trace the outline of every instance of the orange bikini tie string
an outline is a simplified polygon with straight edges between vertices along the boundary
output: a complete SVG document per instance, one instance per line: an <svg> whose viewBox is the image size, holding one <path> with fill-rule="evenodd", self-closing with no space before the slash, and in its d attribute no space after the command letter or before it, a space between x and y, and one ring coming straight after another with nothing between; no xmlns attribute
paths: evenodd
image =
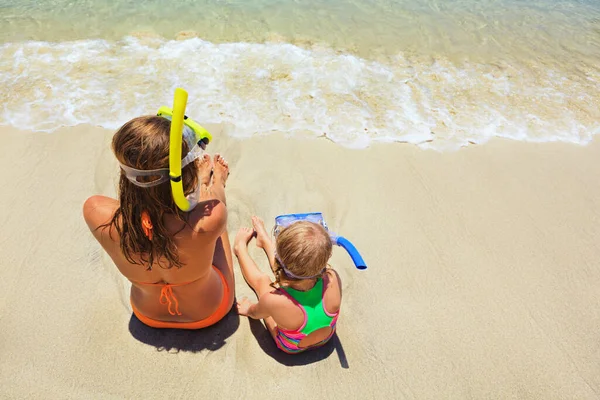
<svg viewBox="0 0 600 400"><path fill-rule="evenodd" d="M141 215L141 219L142 227L143 230L145 235L147 236L150 241L152 241L153 237L153 225L150 218L149 213L145 210L143 210Z"/></svg>
<svg viewBox="0 0 600 400"><path fill-rule="evenodd" d="M166 284L161 290L159 302L164 305L168 305L168 312L172 315L182 315L179 310L178 305L178 301L173 292L171 284ZM153 238L153 226L148 212L144 210L141 215L142 228L145 234L151 242ZM171 307L174 302L175 306L175 312L173 312Z"/></svg>
<svg viewBox="0 0 600 400"><path fill-rule="evenodd" d="M182 315L178 308L178 301L174 294L173 295L172 286L167 283L161 290L159 302L162 304L168 304L168 312L172 315ZM175 312L172 311L171 308L172 303L171 298L175 304Z"/></svg>

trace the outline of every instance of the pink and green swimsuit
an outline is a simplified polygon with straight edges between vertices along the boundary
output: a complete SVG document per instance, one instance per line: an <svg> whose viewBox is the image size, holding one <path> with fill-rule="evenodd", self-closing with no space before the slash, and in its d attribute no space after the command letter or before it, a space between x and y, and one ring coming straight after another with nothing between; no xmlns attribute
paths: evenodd
<svg viewBox="0 0 600 400"><path fill-rule="evenodd" d="M322 278L319 278L313 288L307 291L300 291L290 288L280 288L279 290L296 304L304 312L304 322L298 330L287 330L279 328L277 334L275 341L279 349L290 354L298 353L308 349L320 346L326 343L334 335L339 312L333 313L328 313L324 306L323 301L325 290ZM299 342L311 333L317 330L326 327L332 327L331 334L327 336L324 340L308 347L302 348L298 346Z"/></svg>

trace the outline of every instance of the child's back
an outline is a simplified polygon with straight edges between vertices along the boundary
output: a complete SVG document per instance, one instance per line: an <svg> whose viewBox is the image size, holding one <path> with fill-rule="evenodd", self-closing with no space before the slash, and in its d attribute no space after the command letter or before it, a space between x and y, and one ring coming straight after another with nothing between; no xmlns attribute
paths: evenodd
<svg viewBox="0 0 600 400"><path fill-rule="evenodd" d="M272 316L277 326L277 334L275 338L278 347L284 351L291 353L299 352L307 348L320 345L328 341L334 333L341 303L341 290L338 275L331 269L327 269L325 273L315 281L313 287L307 290L300 290L291 285L283 286L267 295L280 297L276 301L281 304L274 306Z"/></svg>
<svg viewBox="0 0 600 400"><path fill-rule="evenodd" d="M342 298L340 278L336 272L326 266L332 251L331 240L326 230L320 225L305 221L297 222L282 230L278 236L276 245L271 241L261 219L253 217L254 230L247 228L240 229L235 241L234 250L245 278L259 296L259 302L253 305L245 298L237 305L240 314L264 320L278 347L286 353L297 353L326 343L334 335ZM260 271L247 252L247 242L256 234L257 246L264 249L276 278L275 283L265 274Z"/></svg>

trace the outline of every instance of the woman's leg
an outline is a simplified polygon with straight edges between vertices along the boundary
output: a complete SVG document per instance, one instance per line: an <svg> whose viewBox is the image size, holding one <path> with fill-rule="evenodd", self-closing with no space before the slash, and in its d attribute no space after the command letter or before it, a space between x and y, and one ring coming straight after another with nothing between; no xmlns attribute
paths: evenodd
<svg viewBox="0 0 600 400"><path fill-rule="evenodd" d="M226 281L229 289L230 303L232 306L235 295L235 283L233 267L233 263L230 244L227 230L225 230L216 241L215 252L213 258L213 265L220 270ZM229 174L228 165L224 158L217 154L214 158L213 169L213 181L210 187L210 194L215 197L224 204L226 204L225 195L225 183Z"/></svg>

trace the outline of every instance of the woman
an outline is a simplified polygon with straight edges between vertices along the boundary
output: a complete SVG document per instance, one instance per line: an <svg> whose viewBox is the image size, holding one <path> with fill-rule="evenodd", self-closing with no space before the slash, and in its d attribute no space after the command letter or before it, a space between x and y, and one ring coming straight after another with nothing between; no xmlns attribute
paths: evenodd
<svg viewBox="0 0 600 400"><path fill-rule="evenodd" d="M190 138L189 128L185 127L182 148L182 176L184 191L191 204L198 204L189 212L182 212L174 202L168 177L170 120L157 116L144 116L129 121L118 130L112 141L112 148L121 166L118 194L119 200L101 196L93 196L86 201L83 208L84 217L91 231L124 276L132 282L130 299L134 313L144 324L158 328L198 329L214 324L224 317L232 307L234 298L234 280L230 246L226 230L227 213L224 188L228 174L228 163L218 154L212 161Z"/></svg>

